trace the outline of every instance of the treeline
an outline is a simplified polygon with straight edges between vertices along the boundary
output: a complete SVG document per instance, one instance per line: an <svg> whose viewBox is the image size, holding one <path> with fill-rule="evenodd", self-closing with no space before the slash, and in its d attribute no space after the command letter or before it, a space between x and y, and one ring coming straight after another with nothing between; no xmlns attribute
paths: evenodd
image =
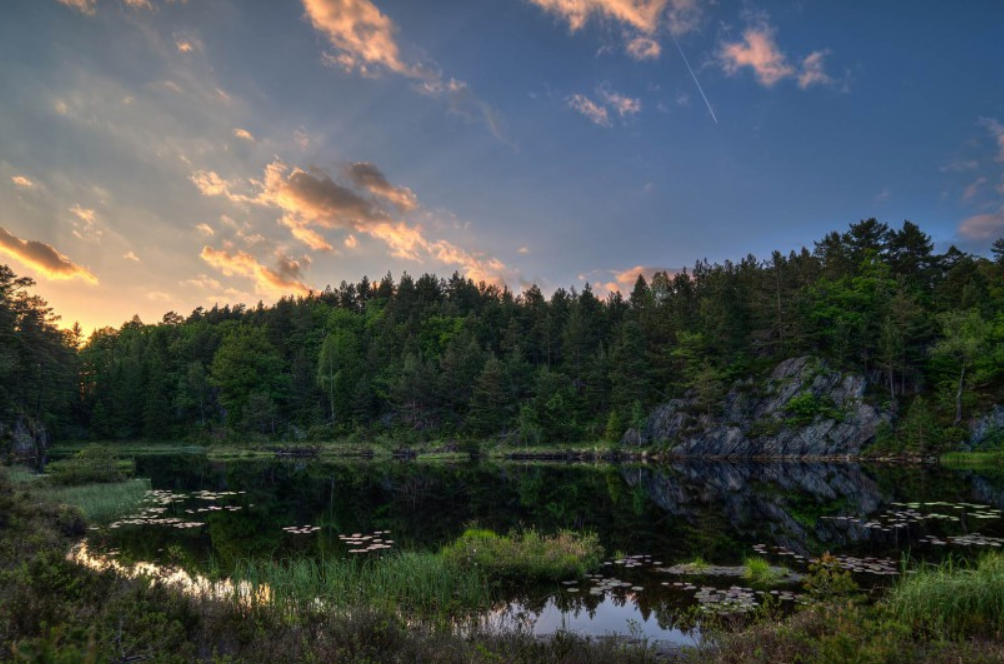
<svg viewBox="0 0 1004 664"><path fill-rule="evenodd" d="M21 445L29 445L44 437L49 429L67 429L85 418L78 388L77 363L77 349L82 341L79 325L69 332L57 328L58 320L44 300L29 291L35 284L30 278L18 277L8 266L0 264L0 451L4 446L2 442L16 440Z"/></svg>
<svg viewBox="0 0 1004 664"><path fill-rule="evenodd" d="M491 285L476 284L456 274L447 280L427 275L341 285L307 297L282 299L273 306L196 308L187 318L171 313L152 326L135 319L119 328L99 330L61 367L79 376L78 400L53 411L69 430L94 439L148 439L261 437L323 440L385 434L401 441L446 437L502 438L521 443L617 440L627 427L640 423L654 404L687 394L711 414L733 380L759 374L786 358L811 353L837 367L865 372L875 388L872 398L900 411L898 430L884 433L885 443L913 449L944 447L962 439L964 419L1004 395L1004 242L995 243L992 260L956 250L936 255L929 237L910 221L895 230L871 218L824 237L810 250L715 264L702 261L680 274L657 273L649 282L640 276L630 293L597 298L587 285L582 291L558 289L547 299L535 285L520 294Z"/></svg>

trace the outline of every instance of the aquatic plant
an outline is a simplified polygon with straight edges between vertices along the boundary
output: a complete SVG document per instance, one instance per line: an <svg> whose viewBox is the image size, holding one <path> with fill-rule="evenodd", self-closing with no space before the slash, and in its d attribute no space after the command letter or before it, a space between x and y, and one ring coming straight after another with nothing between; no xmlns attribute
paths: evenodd
<svg viewBox="0 0 1004 664"><path fill-rule="evenodd" d="M915 573L907 575L893 588L888 598L889 606L901 620L932 633L958 637L979 634L999 636L1004 629L1004 555L994 552L981 556L975 565L948 560L939 564L924 565L916 569Z"/></svg>
<svg viewBox="0 0 1004 664"><path fill-rule="evenodd" d="M146 479L134 479L112 484L99 483L71 486L55 487L45 492L45 498L50 501L74 506L80 509L88 520L96 522L105 522L129 513L133 510L145 499L150 488L150 482Z"/></svg>
<svg viewBox="0 0 1004 664"><path fill-rule="evenodd" d="M63 485L74 485L121 482L131 475L133 470L133 462L120 460L112 448L106 446L93 444L86 447L70 458L51 463L47 467L47 476L52 483Z"/></svg>
<svg viewBox="0 0 1004 664"><path fill-rule="evenodd" d="M762 585L767 585L775 582L784 574L771 566L767 559L757 556L747 558L744 562L745 569L744 576L750 583Z"/></svg>
<svg viewBox="0 0 1004 664"><path fill-rule="evenodd" d="M545 536L534 530L511 533L505 536L483 529L468 529L461 537L443 549L442 554L447 562L458 569L471 570L480 570L495 579L514 581L558 581L582 576L601 562L603 551L596 534L579 534L564 530L553 536Z"/></svg>
<svg viewBox="0 0 1004 664"><path fill-rule="evenodd" d="M371 560L333 558L322 561L307 559L281 560L250 560L239 564L231 576L237 593L234 600L244 606L251 597L254 610L277 611L284 615L303 616L315 612L364 606L379 610L398 611L412 618L434 618L453 617L489 609L496 599L486 574L478 569L460 569L433 553L402 552Z"/></svg>

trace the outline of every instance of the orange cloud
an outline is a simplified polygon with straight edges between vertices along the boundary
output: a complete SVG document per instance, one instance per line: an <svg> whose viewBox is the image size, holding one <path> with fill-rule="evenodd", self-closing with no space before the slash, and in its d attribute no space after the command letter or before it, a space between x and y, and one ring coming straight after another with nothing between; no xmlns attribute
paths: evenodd
<svg viewBox="0 0 1004 664"><path fill-rule="evenodd" d="M623 118L628 115L636 114L641 111L641 100L637 98L631 98L609 90L600 90L601 95L609 106L611 107Z"/></svg>
<svg viewBox="0 0 1004 664"><path fill-rule="evenodd" d="M743 36L743 42L723 45L720 55L722 66L727 74L735 74L741 67L749 67L754 70L757 80L766 87L771 87L781 80L795 74L795 70L787 61L786 57L779 49L774 40L774 30L765 24L747 28Z"/></svg>
<svg viewBox="0 0 1004 664"><path fill-rule="evenodd" d="M86 15L92 15L96 12L95 8L96 0L58 0L61 4L81 12Z"/></svg>
<svg viewBox="0 0 1004 664"><path fill-rule="evenodd" d="M974 240L988 240L1004 236L1004 204L996 212L981 214L970 217L962 221L959 227L959 233L964 237Z"/></svg>
<svg viewBox="0 0 1004 664"><path fill-rule="evenodd" d="M327 57L327 61L348 71L357 71L364 75L373 75L384 69L413 78L421 78L427 75L419 69L406 64L401 57L399 47L394 36L396 28L392 21L369 0L303 0L306 15L315 29L324 34L337 52Z"/></svg>
<svg viewBox="0 0 1004 664"><path fill-rule="evenodd" d="M612 281L604 282L600 281L593 286L597 295L609 294L618 291L626 295L632 291L639 276L643 276L650 285L656 273L665 273L671 278L680 272L672 268L639 265L619 272L613 271L608 272L614 277ZM585 275L581 275L579 279L585 279Z"/></svg>
<svg viewBox="0 0 1004 664"><path fill-rule="evenodd" d="M203 260L227 276L242 276L253 280L258 291L273 295L293 293L299 295L306 295L312 290L301 281L301 263L281 254L277 255L277 265L275 269L263 265L252 255L243 251L229 252L225 250L217 250L205 245L200 255Z"/></svg>
<svg viewBox="0 0 1004 664"><path fill-rule="evenodd" d="M595 124L606 127L610 127L611 125L607 109L581 94L575 94L568 98L568 106L586 117Z"/></svg>
<svg viewBox="0 0 1004 664"><path fill-rule="evenodd" d="M238 138L251 142L255 142L255 137L248 131L244 129L240 128L235 128L233 131L233 135Z"/></svg>
<svg viewBox="0 0 1004 664"><path fill-rule="evenodd" d="M470 278L501 284L508 269L501 261L462 249L446 241L427 238L420 226L414 226L395 218L385 203L397 208L417 209L417 199L411 190L391 184L375 165L364 163L351 164L346 173L354 185L372 194L372 199L336 181L323 170L314 168L307 170L291 167L279 160L267 165L263 179L251 181L259 188L255 196L245 196L231 192L232 184L212 172L198 172L190 178L205 195L224 196L233 201L277 209L282 213L279 223L288 228L295 238L314 250L330 251L334 248L316 229L341 230L349 233L346 245L351 248L356 240L354 234L362 233L380 240L387 245L392 256L418 262L429 259L461 268ZM253 272L247 267L244 273L249 275Z"/></svg>
<svg viewBox="0 0 1004 664"><path fill-rule="evenodd" d="M592 19L610 21L621 24L625 28L626 52L637 60L658 58L661 53L661 46L652 37L665 26L673 36L679 36L697 28L701 18L701 9L696 0L529 0L541 9L566 21L573 32L580 30Z"/></svg>
<svg viewBox="0 0 1004 664"><path fill-rule="evenodd" d="M373 195L386 200L402 211L413 211L417 206L417 198L413 192L406 187L396 187L390 184L378 167L371 163L363 162L358 162L349 165L346 169L346 175L356 185L367 190Z"/></svg>
<svg viewBox="0 0 1004 664"><path fill-rule="evenodd" d="M66 279L79 278L97 286L99 280L87 269L74 263L70 259L48 244L32 240L23 240L11 234L4 228L0 226L0 252L9 256L52 279Z"/></svg>
<svg viewBox="0 0 1004 664"><path fill-rule="evenodd" d="M36 186L34 182L28 178L20 175L16 175L11 178L11 180L15 186L21 189L31 189Z"/></svg>
<svg viewBox="0 0 1004 664"><path fill-rule="evenodd" d="M802 63L802 69L798 76L798 84L800 88L805 89L813 85L828 85L834 83L834 79L827 74L823 68L823 59L826 54L824 51L816 51L805 58Z"/></svg>

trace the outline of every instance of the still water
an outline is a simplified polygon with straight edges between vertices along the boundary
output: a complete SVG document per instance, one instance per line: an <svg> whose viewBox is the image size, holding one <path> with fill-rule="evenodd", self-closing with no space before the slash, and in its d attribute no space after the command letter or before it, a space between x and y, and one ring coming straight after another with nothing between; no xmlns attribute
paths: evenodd
<svg viewBox="0 0 1004 664"><path fill-rule="evenodd" d="M765 591L745 590L743 578L696 578L669 574L667 568L699 558L716 566L738 565L753 555L804 573L811 558L825 552L835 553L863 586L891 584L904 556L917 559L966 554L1004 544L1004 473L936 468L846 464L747 464L700 462L654 465L380 462L326 463L315 461L210 461L200 455L138 456L137 476L150 478L155 493L142 512L90 532L89 550L112 555L123 564L142 562L179 567L194 574L213 569L229 569L246 559L382 555L391 550L436 550L473 525L502 532L531 527L548 534L562 529L597 532L608 556L602 568L581 582L514 591L507 608L492 619L513 622L542 635L564 628L591 635L630 634L683 645L700 637L691 620L683 619L698 603L698 596L737 603L762 601ZM798 602L798 584L774 593L776 600Z"/></svg>

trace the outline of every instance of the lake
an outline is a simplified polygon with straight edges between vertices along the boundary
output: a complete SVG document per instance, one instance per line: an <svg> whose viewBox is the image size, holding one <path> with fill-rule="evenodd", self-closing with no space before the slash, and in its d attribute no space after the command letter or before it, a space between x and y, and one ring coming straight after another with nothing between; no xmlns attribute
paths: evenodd
<svg viewBox="0 0 1004 664"><path fill-rule="evenodd" d="M698 578L669 573L666 568L700 558L711 565L739 565L753 555L804 573L813 557L829 551L866 587L881 587L894 581L902 558L931 559L1000 547L1004 540L1004 474L934 467L824 463L760 463L694 462L659 465L378 462L324 462L309 460L212 461L198 454L137 456L137 476L150 478L154 494L140 512L90 532L89 550L127 564L139 561L183 568L193 574L232 569L242 561L258 558L374 557L396 550L437 550L474 525L503 533L529 527L548 534L563 529L597 532L608 556L602 568L578 583L511 589L507 604L485 620L518 625L543 635L565 628L587 634L633 634L664 642L687 645L700 637L692 616L695 607L760 603L770 591L747 588L744 578ZM798 602L798 584L775 591L775 601Z"/></svg>

